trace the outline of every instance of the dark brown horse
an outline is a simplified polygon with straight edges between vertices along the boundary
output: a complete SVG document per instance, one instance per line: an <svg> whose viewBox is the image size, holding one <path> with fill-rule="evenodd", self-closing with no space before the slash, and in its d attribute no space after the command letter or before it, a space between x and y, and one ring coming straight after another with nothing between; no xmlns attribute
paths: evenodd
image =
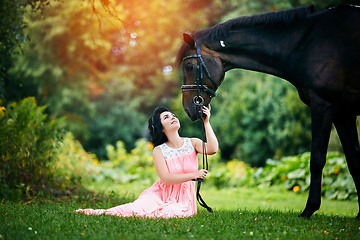
<svg viewBox="0 0 360 240"><path fill-rule="evenodd" d="M321 205L321 187L322 171L325 164L331 125L335 125L345 153L349 169L355 183L358 195L360 190L360 152L356 124L356 119L360 112L360 8L355 6L343 5L325 10L317 11L314 6L310 6L246 17L237 18L194 33L192 35L184 34L184 42L177 56L177 65L183 64L183 106L192 121L199 119L196 108L198 104L209 104L217 88L223 80L226 71L235 68L247 69L271 74L287 80L295 86L302 101L311 108L312 128L312 142L310 167L311 175L311 182L308 200L305 209L299 216L309 218Z"/></svg>

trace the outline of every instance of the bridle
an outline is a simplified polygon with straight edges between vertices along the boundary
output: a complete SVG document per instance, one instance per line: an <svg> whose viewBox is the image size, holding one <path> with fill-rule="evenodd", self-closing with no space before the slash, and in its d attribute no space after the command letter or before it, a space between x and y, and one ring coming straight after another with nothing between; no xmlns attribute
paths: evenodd
<svg viewBox="0 0 360 240"><path fill-rule="evenodd" d="M211 99L212 98L216 96L216 91L218 87L215 82L212 78L204 62L200 52L200 45L197 40L196 42L196 55L190 55L183 58L182 61L192 58L197 58L197 66L196 81L196 85L186 85L185 82L185 78L182 87L181 85L182 92L194 90L197 90L197 95L193 99L194 104L198 106L204 103L204 99L202 98L200 94L200 90L201 90L208 93ZM208 78L211 82L213 85L215 90L212 90L208 88L208 86L203 84L203 70L204 70Z"/></svg>
<svg viewBox="0 0 360 240"><path fill-rule="evenodd" d="M196 106L196 111L198 116L201 120L202 126L202 132L203 154L203 168L208 169L208 164L205 143L206 136L203 116L202 113L202 107L204 102L204 98L200 94L200 90L201 90L209 94L210 98L216 97L216 91L218 87L215 82L212 78L202 58L200 51L200 44L196 40L196 55L190 55L183 58L182 61L191 58L197 58L196 85L185 85L185 79L182 87L181 85L182 92L188 91L195 90L197 91L197 95L193 98L193 102ZM200 190L201 184L204 180L199 178L197 179L193 179L193 181L197 181L197 189L196 196L199 203L202 207L206 208L210 213L214 211L207 205L203 199L200 194ZM207 87L208 86L203 84L203 68L207 76L214 86L215 90L212 90Z"/></svg>

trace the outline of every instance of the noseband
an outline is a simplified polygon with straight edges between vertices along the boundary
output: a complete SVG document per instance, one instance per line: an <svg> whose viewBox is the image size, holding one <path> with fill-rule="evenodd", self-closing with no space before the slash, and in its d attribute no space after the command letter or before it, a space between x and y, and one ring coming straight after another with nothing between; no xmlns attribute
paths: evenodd
<svg viewBox="0 0 360 240"><path fill-rule="evenodd" d="M195 105L199 105L203 104L204 100L201 96L200 94L200 90L201 90L208 93L211 99L212 98L216 96L216 91L218 87L215 82L212 78L204 62L200 52L200 44L196 40L197 54L195 55L191 55L184 57L182 61L192 58L197 58L197 66L196 81L196 85L186 85L184 80L184 84L181 86L182 92L194 90L197 90L197 96L193 97L193 101ZM212 83L215 89L216 90L212 90L207 87L208 86L203 84L203 70L204 70L207 76Z"/></svg>

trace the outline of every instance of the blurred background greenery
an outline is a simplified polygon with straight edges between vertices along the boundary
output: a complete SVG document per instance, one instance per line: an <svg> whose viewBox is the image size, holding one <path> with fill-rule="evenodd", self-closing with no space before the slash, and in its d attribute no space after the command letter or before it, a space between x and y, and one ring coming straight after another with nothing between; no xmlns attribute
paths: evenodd
<svg viewBox="0 0 360 240"><path fill-rule="evenodd" d="M127 153L136 148L139 139L148 138L147 121L155 107L166 106L176 113L182 124L182 135L192 137L201 137L199 122L191 122L183 111L180 92L181 74L174 66L176 54L182 42L182 33L196 31L235 17L281 10L313 4L319 9L336 6L342 3L359 4L359 0L165 0L139 1L107 0L3 0L0 4L0 88L2 119L8 124L12 114L4 113L25 99L34 111L38 111L34 105L47 106L41 110L45 121L56 121L58 131L71 133L72 138L94 159L107 160L111 159L111 146L116 147L119 140ZM212 125L218 137L221 151L220 162L226 162L234 159L242 161L253 167L265 166L267 159L280 160L285 156L301 154L310 151L311 133L309 108L301 102L294 87L285 81L269 75L243 70L231 70L226 75L224 82L218 91L218 96L212 102ZM5 130L0 133L3 149L16 145L11 136L22 129L19 125L5 136ZM331 137L329 151L343 151L334 128ZM5 154L0 154L4 161ZM25 112L24 108L18 112Z"/></svg>

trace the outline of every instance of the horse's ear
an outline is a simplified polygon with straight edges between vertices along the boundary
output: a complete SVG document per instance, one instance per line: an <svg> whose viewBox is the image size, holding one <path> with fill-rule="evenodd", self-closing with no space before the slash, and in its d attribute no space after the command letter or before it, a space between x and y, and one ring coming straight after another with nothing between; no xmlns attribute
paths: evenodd
<svg viewBox="0 0 360 240"><path fill-rule="evenodd" d="M195 47L195 42L193 38L187 33L184 33L183 36L185 43L192 47Z"/></svg>

